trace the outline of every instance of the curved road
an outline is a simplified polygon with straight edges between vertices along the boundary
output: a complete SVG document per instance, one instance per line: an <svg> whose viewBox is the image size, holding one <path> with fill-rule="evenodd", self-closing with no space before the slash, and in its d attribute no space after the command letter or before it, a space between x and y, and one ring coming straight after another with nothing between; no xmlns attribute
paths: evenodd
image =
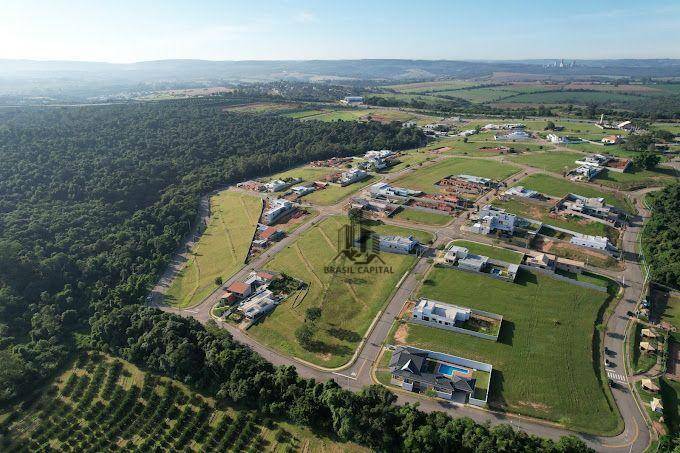
<svg viewBox="0 0 680 453"><path fill-rule="evenodd" d="M644 451L650 443L651 433L628 382L626 370L625 337L630 320L625 313L634 309L643 296L645 282L638 255L638 241L644 219L648 215L641 198L653 188L631 193L640 213L624 231L622 249L626 265L624 272L604 272L623 283L624 292L607 321L603 347L607 348L612 367L604 372L619 384L611 390L625 424L624 430L618 436L608 437L575 433L555 424L512 414L498 413L473 407L425 398L406 392L397 392L398 403L418 403L423 411L444 411L454 416L467 416L478 422L507 423L532 434L555 439L567 434L576 434L595 450L614 452ZM430 265L423 256L405 277L385 308L381 311L350 364L340 369L324 369L285 355L257 342L235 326L219 321L219 325L230 332L235 340L246 345L275 365L294 365L301 376L322 381L333 379L343 387L355 391L373 383L371 370L380 353L394 319L418 284L417 276L426 272ZM315 207L321 214L302 225L250 263L227 281L225 285L242 278L254 269L259 269L275 254L308 229L328 217L342 212L342 202L333 206ZM223 291L219 288L198 305L187 309L178 309L164 305L161 300L169 281L165 277L152 291L150 304L163 310L186 316L191 316L204 323L211 319L210 310ZM469 235L459 230L464 220L462 214L445 227L416 227L436 234L436 245L446 243L453 238L463 238ZM523 171L508 178L507 182L513 182L539 170L521 165ZM414 169L408 169L382 176L385 181L393 180ZM476 203L487 203L491 196L483 196ZM178 266L176 262L169 274L177 272ZM616 192L603 186L602 190ZM401 224L397 220L386 223ZM480 241L480 236L475 235L475 239Z"/></svg>

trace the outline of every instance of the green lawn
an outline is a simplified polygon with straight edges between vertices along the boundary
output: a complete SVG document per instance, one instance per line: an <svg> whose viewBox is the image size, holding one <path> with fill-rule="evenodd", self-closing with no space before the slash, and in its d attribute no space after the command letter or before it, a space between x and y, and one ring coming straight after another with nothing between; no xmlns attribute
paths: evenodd
<svg viewBox="0 0 680 453"><path fill-rule="evenodd" d="M301 119L305 121L310 120L316 120L328 122L341 120L344 121L354 121L366 115L367 111L363 109L344 109L340 110L336 110L323 113L316 115L307 116Z"/></svg>
<svg viewBox="0 0 680 453"><path fill-rule="evenodd" d="M465 143L461 138L451 139L442 139L447 143L442 143L441 146L448 146L452 148L447 154L459 155L463 154L475 157L485 157L499 155L500 151L494 151L488 150L503 146L513 149L517 152L532 152L550 148L546 146L533 143L515 142L508 142L494 141L491 136L489 140L479 135L475 135ZM486 150L481 148L487 148Z"/></svg>
<svg viewBox="0 0 680 453"><path fill-rule="evenodd" d="M414 150L405 153L397 159L401 162L388 168L383 172L391 173L403 170L408 167L416 167L420 165L433 158L433 156L426 153L418 150Z"/></svg>
<svg viewBox="0 0 680 453"><path fill-rule="evenodd" d="M499 260L515 264L520 264L522 260L523 254L510 250L477 242L462 240L455 240L451 243L457 246L466 247L471 253L486 256L490 258Z"/></svg>
<svg viewBox="0 0 680 453"><path fill-rule="evenodd" d="M564 151L551 151L553 152L537 153L512 157L512 161L538 168L551 172L562 173L565 169L572 169L576 167L575 161L584 157L581 153L568 152Z"/></svg>
<svg viewBox="0 0 680 453"><path fill-rule="evenodd" d="M532 189L550 196L561 197L569 193L574 193L582 196L591 197L603 197L610 204L623 210L630 211L630 207L624 199L589 186L570 181L566 179L558 178L543 174L533 174L523 179L515 185L521 185L527 188Z"/></svg>
<svg viewBox="0 0 680 453"><path fill-rule="evenodd" d="M329 185L327 188L316 191L304 196L302 199L307 202L320 205L332 205L339 202L348 196L356 192L370 184L375 183L377 179L375 176L371 175L365 180L342 187L338 185Z"/></svg>
<svg viewBox="0 0 680 453"><path fill-rule="evenodd" d="M618 240L619 232L614 228L598 222L582 220L576 217L564 217L554 218L549 215L549 208L541 204L529 202L514 198L505 201L497 199L493 201L493 205L505 209L510 212L520 216L540 221L546 224L575 231L584 234L603 236L609 237L614 244Z"/></svg>
<svg viewBox="0 0 680 453"><path fill-rule="evenodd" d="M420 296L502 314L504 318L498 342L492 342L435 328L409 324L405 342L414 346L448 353L492 364L494 370L491 381L490 404L494 408L552 420L585 432L614 434L621 428L620 418L608 400L610 396L593 364L601 361L594 347L598 314L610 296L603 293L556 280L544 275L522 271L514 284L460 271L436 268L429 275L430 283L422 286Z"/></svg>
<svg viewBox="0 0 680 453"><path fill-rule="evenodd" d="M586 153L608 153L619 157L630 158L634 157L637 153L632 151L628 151L624 149L619 145L604 146L587 142L585 143L569 144L565 147ZM617 131L607 131L602 136L614 134Z"/></svg>
<svg viewBox="0 0 680 453"><path fill-rule="evenodd" d="M324 113L328 112L325 110L309 109L311 110L306 110L290 113L285 114L282 116L299 119L310 117Z"/></svg>
<svg viewBox="0 0 680 453"><path fill-rule="evenodd" d="M444 81L420 82L395 85L391 85L382 87L404 93L421 93L442 91L466 88L477 85L479 83L460 80L448 80Z"/></svg>
<svg viewBox="0 0 680 453"><path fill-rule="evenodd" d="M393 218L398 220L402 220L429 225L441 226L450 222L453 218L452 216L445 214L435 213L427 211L424 211L412 208L404 208L394 215Z"/></svg>
<svg viewBox="0 0 680 453"><path fill-rule="evenodd" d="M327 367L337 367L347 362L378 312L384 305L404 273L415 261L415 256L381 253L380 257L392 268L392 273L337 274L323 272L325 265L344 265L356 267L341 257L334 260L338 252L337 241L340 228L347 223L346 217L336 216L327 219L306 231L292 244L281 251L266 265L267 269L283 272L309 284L305 297L296 296L285 301L263 320L249 329L249 334L264 344L290 355ZM320 306L322 314L314 340L317 344L313 351L306 350L298 343L294 332L304 321L306 309ZM397 234L404 235L415 234L423 243L433 239L428 233L392 226L379 225L372 228L379 234Z"/></svg>
<svg viewBox="0 0 680 453"><path fill-rule="evenodd" d="M507 165L491 160L455 158L449 158L433 165L420 169L409 174L394 181L394 185L401 186L432 193L437 191L437 187L434 184L446 176L460 174L466 174L498 180L502 180L519 171L519 169L513 166Z"/></svg>
<svg viewBox="0 0 680 453"><path fill-rule="evenodd" d="M653 170L635 170L623 173L611 171L606 171L597 176L594 182L624 190L629 190L644 187L664 185L673 182L677 176L675 170L668 168L658 167Z"/></svg>
<svg viewBox="0 0 680 453"><path fill-rule="evenodd" d="M662 403L664 408L663 415L667 426L670 432L677 435L680 430L680 383L674 381L669 379L661 378L659 382Z"/></svg>
<svg viewBox="0 0 680 453"><path fill-rule="evenodd" d="M563 270L555 270L556 273L572 279L577 281L589 283L599 286L607 288L615 288L617 284L609 278L604 276L587 272L577 273L570 272Z"/></svg>
<svg viewBox="0 0 680 453"><path fill-rule="evenodd" d="M239 270L244 264L259 217L263 201L258 197L228 191L224 191L211 198L211 216L206 229L194 249L191 257L185 267L173 281L165 297L165 302L178 307L188 307L199 303L216 288L214 281L217 276L226 280Z"/></svg>

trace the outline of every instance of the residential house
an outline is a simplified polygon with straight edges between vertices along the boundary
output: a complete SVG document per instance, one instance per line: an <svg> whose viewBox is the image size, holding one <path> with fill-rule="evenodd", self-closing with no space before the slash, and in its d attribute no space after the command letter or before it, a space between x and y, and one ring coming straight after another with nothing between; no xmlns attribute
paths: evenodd
<svg viewBox="0 0 680 453"><path fill-rule="evenodd" d="M388 184L389 183L381 182L373 185L369 188L371 195L377 197L389 197L393 196L406 198L409 197L421 196L423 192L399 187L393 187Z"/></svg>
<svg viewBox="0 0 680 453"><path fill-rule="evenodd" d="M291 202L287 200L279 199L274 199L270 204L269 208L262 214L263 222L267 225L271 225L281 218L290 213L296 209L295 205Z"/></svg>
<svg viewBox="0 0 680 453"><path fill-rule="evenodd" d="M341 101L341 103L343 103L347 105L356 105L361 104L365 101L364 100L363 96L345 96Z"/></svg>
<svg viewBox="0 0 680 453"><path fill-rule="evenodd" d="M641 330L641 335L646 338L650 338L653 339L657 338L658 335L652 330L648 328L646 328Z"/></svg>
<svg viewBox="0 0 680 453"><path fill-rule="evenodd" d="M367 178L369 176L368 173L363 170L359 169L351 169L342 173L339 178L338 183L342 186L346 186L353 183L360 181Z"/></svg>
<svg viewBox="0 0 680 453"><path fill-rule="evenodd" d="M648 378L644 378L640 381L641 383L641 387L645 390L656 393L661 389L650 379Z"/></svg>
<svg viewBox="0 0 680 453"><path fill-rule="evenodd" d="M594 249L604 251L616 251L616 248L610 243L608 238L603 236L599 236L587 235L579 233L574 233L570 240L570 243L580 246Z"/></svg>
<svg viewBox="0 0 680 453"><path fill-rule="evenodd" d="M574 138L567 136L558 136L557 134L551 133L547 135L547 139L552 143L557 144L565 144L578 143L582 142L582 140L578 138Z"/></svg>
<svg viewBox="0 0 680 453"><path fill-rule="evenodd" d="M316 189L312 186L293 186L291 190L299 197L303 196L312 192Z"/></svg>
<svg viewBox="0 0 680 453"><path fill-rule="evenodd" d="M474 392L476 380L472 377L474 370L461 364L461 358L441 353L400 346L395 349L388 365L394 383L399 385L405 390L417 392L434 391L438 397L450 400L457 399L467 402Z"/></svg>
<svg viewBox="0 0 680 453"><path fill-rule="evenodd" d="M618 144L622 142L622 136L620 135L609 135L602 138L601 141L604 145L614 145Z"/></svg>
<svg viewBox="0 0 680 453"><path fill-rule="evenodd" d="M631 121L625 121L616 125L617 128L623 130L629 131L630 132L635 130L636 129L634 125L633 125Z"/></svg>
<svg viewBox="0 0 680 453"><path fill-rule="evenodd" d="M406 237L390 235L380 235L378 238L378 245L380 250L391 253L402 254L409 254L414 252L419 247L419 242L412 237L413 236Z"/></svg>
<svg viewBox="0 0 680 453"><path fill-rule="evenodd" d="M228 286L227 291L231 293L237 297L242 299L249 296L252 292L252 288L250 284L241 281L237 281Z"/></svg>
<svg viewBox="0 0 680 453"><path fill-rule="evenodd" d="M649 342L643 341L639 343L640 350L646 353L653 353L657 351L656 347L652 344Z"/></svg>
<svg viewBox="0 0 680 453"><path fill-rule="evenodd" d="M531 134L528 133L522 130L516 130L504 135L498 134L494 134L494 139L498 141L508 141L523 140L527 140L532 138Z"/></svg>
<svg viewBox="0 0 680 453"><path fill-rule="evenodd" d="M413 318L421 321L430 322L436 327L443 328L448 328L453 327L458 323L463 323L469 319L471 315L471 309L466 307L462 307L428 299L421 299L413 310L412 314Z"/></svg>
<svg viewBox="0 0 680 453"><path fill-rule="evenodd" d="M615 207L607 203L603 197L585 197L575 194L570 193L558 204L558 208L565 209L578 213L597 218L614 222L618 221L620 216L620 211Z"/></svg>
<svg viewBox="0 0 680 453"><path fill-rule="evenodd" d="M272 227L268 227L259 233L260 238L267 241L276 241L280 239L280 238L284 236L284 232L276 228Z"/></svg>
<svg viewBox="0 0 680 453"><path fill-rule="evenodd" d="M504 193L504 195L511 196L517 196L523 198L540 198L542 194L534 190L527 189L522 186L514 186L507 189Z"/></svg>
<svg viewBox="0 0 680 453"><path fill-rule="evenodd" d="M371 150L365 153L364 157L366 158L364 159L376 159L374 158L382 159L386 159L390 157L394 156L394 152L390 150L382 149L384 150Z"/></svg>
<svg viewBox="0 0 680 453"><path fill-rule="evenodd" d="M265 289L246 300L238 307L245 317L251 320L257 319L273 310L277 306L278 302L271 290Z"/></svg>
<svg viewBox="0 0 680 453"><path fill-rule="evenodd" d="M663 406L661 400L658 398L653 398L650 404L650 407L654 412L663 414Z"/></svg>
<svg viewBox="0 0 680 453"><path fill-rule="evenodd" d="M513 235L517 217L516 215L507 213L504 209L497 208L491 205L486 205L478 212L478 221L471 226L471 231L480 234L489 234L498 231L504 232Z"/></svg>
<svg viewBox="0 0 680 453"><path fill-rule="evenodd" d="M555 269L578 274L582 273L586 263L580 261L559 257L555 261Z"/></svg>
<svg viewBox="0 0 680 453"><path fill-rule="evenodd" d="M278 179L276 179L264 184L265 187L268 192L276 192L284 189L290 185L286 182Z"/></svg>

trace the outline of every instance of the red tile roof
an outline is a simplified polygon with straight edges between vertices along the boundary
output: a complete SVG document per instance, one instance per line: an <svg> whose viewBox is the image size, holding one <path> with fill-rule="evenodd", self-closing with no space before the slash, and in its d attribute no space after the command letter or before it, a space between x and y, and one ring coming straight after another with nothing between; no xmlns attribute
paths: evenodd
<svg viewBox="0 0 680 453"><path fill-rule="evenodd" d="M274 275L263 271L261 271L257 273L257 276L263 279L268 280L272 280L274 277Z"/></svg>
<svg viewBox="0 0 680 453"><path fill-rule="evenodd" d="M280 231L279 230L273 227L268 227L260 233L260 237L264 239L268 239L273 235Z"/></svg>
<svg viewBox="0 0 680 453"><path fill-rule="evenodd" d="M240 295L244 294L250 290L250 286L247 284L243 282L234 282L226 289L229 291Z"/></svg>

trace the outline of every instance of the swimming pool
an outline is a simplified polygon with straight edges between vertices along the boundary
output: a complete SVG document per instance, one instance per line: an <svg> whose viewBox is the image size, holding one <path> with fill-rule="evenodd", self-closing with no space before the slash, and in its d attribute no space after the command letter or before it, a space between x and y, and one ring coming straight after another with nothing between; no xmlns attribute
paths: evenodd
<svg viewBox="0 0 680 453"><path fill-rule="evenodd" d="M465 368L461 368L453 365L444 364L440 364L439 367L438 371L440 374L447 375L451 375L455 372L457 372L463 374L469 374L469 370Z"/></svg>

